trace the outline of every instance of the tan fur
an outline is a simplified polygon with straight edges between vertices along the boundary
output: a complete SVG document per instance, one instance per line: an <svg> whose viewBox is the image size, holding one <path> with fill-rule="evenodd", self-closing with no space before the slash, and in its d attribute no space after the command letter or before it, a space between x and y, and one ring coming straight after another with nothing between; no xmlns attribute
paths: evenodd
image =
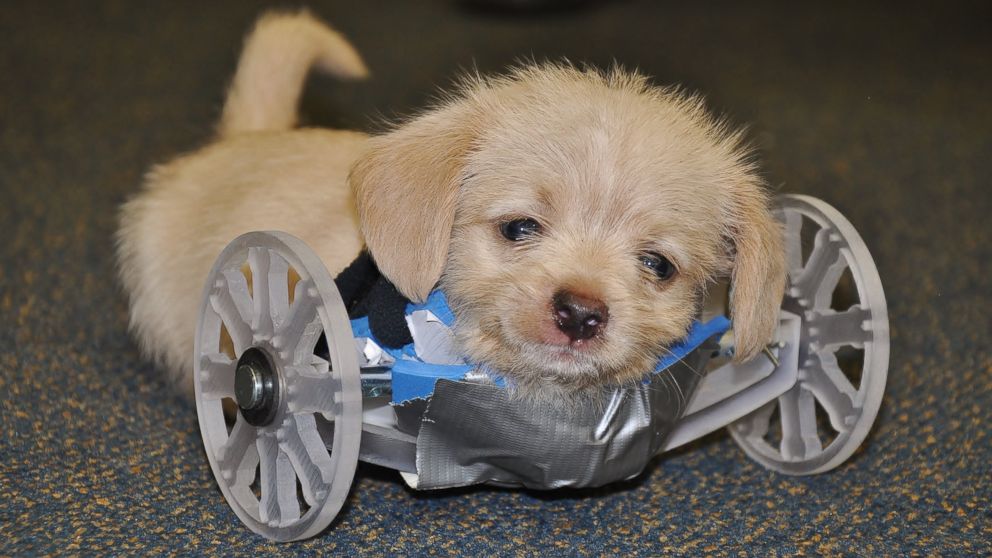
<svg viewBox="0 0 992 558"><path fill-rule="evenodd" d="M296 15L277 13L268 14L261 17L245 43L235 76L229 89L218 132L223 136L252 131L288 130L296 124L298 102L303 81L311 66L344 78L366 78L369 72L359 55L343 36L327 27L304 11Z"/></svg>
<svg viewBox="0 0 992 558"><path fill-rule="evenodd" d="M224 110L219 142L155 168L148 174L142 192L122 206L117 236L119 268L123 284L130 298L130 324L144 351L161 364L184 390L191 392L193 340L201 291L208 271L224 246L238 235L254 230L281 230L296 235L313 248L331 271L341 269L355 257L362 245L346 173L365 147L366 135L354 132L310 129L290 130L295 118L295 106L307 69L318 59L324 68L339 68L345 77L357 77L366 72L360 60L345 40L303 12L263 16L248 40Z"/></svg>
<svg viewBox="0 0 992 558"><path fill-rule="evenodd" d="M266 107L245 94L259 78L243 76L244 67L261 77L269 49L302 49L304 40L287 41L271 17L263 19L254 35L270 33L265 41L249 39L223 119L224 140L152 172L144 193L124 206L119 237L122 275L132 303L132 323L144 347L186 379L201 283L213 259L227 241L247 230L281 229L302 237L334 273L356 255L363 238L383 272L409 297L420 301L440 281L456 314L456 338L470 359L511 380L521 392L570 391L634 380L650 369L665 345L682 338L697 312L706 287L719 276L733 276L732 316L741 360L755 355L772 334L784 281L780 228L770 215L765 187L741 147L740 136L709 116L698 98L650 86L642 76L616 69L605 73L562 65L527 66L502 77L471 79L441 105L381 136L368 139L357 133L308 130L284 131L295 119L295 102L305 71L284 72L286 93L277 107ZM542 341L555 331L550 298L563 288L606 303L610 321L600 334L579 346L552 345ZM544 227L540 236L521 242L508 242L499 232L500 223L520 217L534 218ZM639 259L644 252L662 253L678 266L677 276L663 283L647 271ZM305 14L290 17L312 31L316 23ZM357 216L345 181L349 170ZM308 55L289 57L303 65Z"/></svg>

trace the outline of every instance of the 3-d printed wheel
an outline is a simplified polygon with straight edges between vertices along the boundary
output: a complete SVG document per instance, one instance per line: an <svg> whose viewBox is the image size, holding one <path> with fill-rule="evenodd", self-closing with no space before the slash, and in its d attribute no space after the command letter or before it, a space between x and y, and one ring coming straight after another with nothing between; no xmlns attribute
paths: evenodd
<svg viewBox="0 0 992 558"><path fill-rule="evenodd" d="M319 259L302 241L282 232L254 232L237 237L219 256L206 283L195 343L195 393L201 433L213 473L229 505L250 529L272 540L287 541L315 536L332 522L348 495L358 460L362 421L362 402L358 362L345 309L333 281ZM314 355L315 345L326 330L329 361ZM230 418L236 404L236 418Z"/></svg>
<svg viewBox="0 0 992 558"><path fill-rule="evenodd" d="M728 431L749 456L766 467L786 474L801 475L820 473L840 465L854 453L868 434L880 407L886 382L889 354L889 327L886 303L879 275L869 251L852 225L836 210L824 202L807 196L790 195L780 198L779 217L784 224L788 272L788 284L782 308L800 316L802 320L798 380L795 386L776 400L731 425Z"/></svg>

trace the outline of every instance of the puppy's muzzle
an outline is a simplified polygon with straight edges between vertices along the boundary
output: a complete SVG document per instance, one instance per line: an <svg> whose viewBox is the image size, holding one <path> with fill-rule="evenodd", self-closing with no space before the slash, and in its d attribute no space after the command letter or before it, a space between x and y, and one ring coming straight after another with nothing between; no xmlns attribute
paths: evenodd
<svg viewBox="0 0 992 558"><path fill-rule="evenodd" d="M572 343L588 340L600 334L607 324L609 317L608 307L602 301L595 298L587 297L567 290L563 290L556 293L552 299L553 316L559 330L565 334Z"/></svg>

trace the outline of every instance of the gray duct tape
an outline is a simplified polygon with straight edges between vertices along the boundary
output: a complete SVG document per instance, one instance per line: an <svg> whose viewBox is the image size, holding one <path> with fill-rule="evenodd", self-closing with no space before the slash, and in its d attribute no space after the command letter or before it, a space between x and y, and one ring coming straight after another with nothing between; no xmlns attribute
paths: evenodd
<svg viewBox="0 0 992 558"><path fill-rule="evenodd" d="M483 484L548 489L566 487L594 487L637 476L662 448L669 433L680 418L708 360L717 346L716 339L711 339L665 371L654 375L650 381L615 390L601 400L560 407L542 406L532 401L512 398L505 389L490 385L461 381L438 380L431 399L409 402L396 408L400 429L417 434L416 465L418 477L417 488L424 490Z"/></svg>

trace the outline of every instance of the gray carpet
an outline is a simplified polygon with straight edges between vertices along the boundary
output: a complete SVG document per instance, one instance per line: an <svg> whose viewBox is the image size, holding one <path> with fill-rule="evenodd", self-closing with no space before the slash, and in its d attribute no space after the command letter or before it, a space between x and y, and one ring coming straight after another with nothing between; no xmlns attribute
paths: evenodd
<svg viewBox="0 0 992 558"><path fill-rule="evenodd" d="M243 35L264 4L257 2L106 2L6 2L0 26L0 354L0 555L233 555L246 553L401 555L778 555L797 554L978 556L992 553L990 421L992 417L991 283L992 147L992 12L987 4L894 4L888 7L848 3L813 8L782 4L606 2L535 14L474 10L448 2L319 3L312 8L352 38L375 74L366 84L344 84L313 78L302 106L308 123L371 129L379 119L416 109L461 68L498 69L521 57L560 57L606 65L614 60L706 94L715 109L750 127L770 182L782 191L812 194L836 206L854 223L875 255L889 300L893 345L888 391L874 433L850 463L822 476L795 478L769 472L752 462L722 432L658 460L638 480L600 490L544 492L479 488L427 494L408 491L393 472L369 466L360 468L350 500L329 532L303 543L277 547L240 525L217 490L201 447L194 408L169 391L126 334L126 306L113 272L112 243L116 206L136 190L148 166L207 142Z"/></svg>

